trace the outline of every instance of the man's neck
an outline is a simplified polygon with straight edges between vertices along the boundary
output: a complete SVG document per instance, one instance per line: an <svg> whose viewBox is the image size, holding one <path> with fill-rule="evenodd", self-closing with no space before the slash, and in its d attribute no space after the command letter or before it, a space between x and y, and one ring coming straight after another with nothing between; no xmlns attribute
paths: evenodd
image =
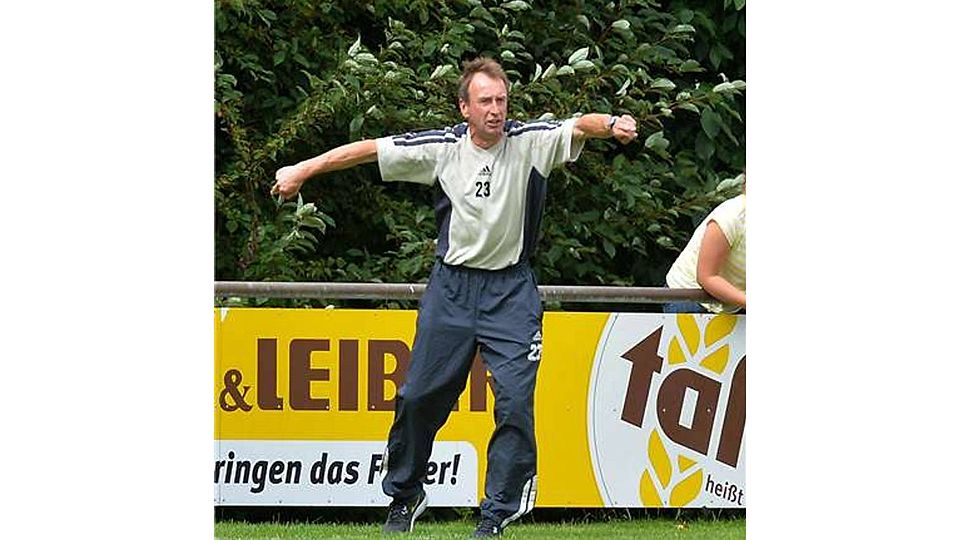
<svg viewBox="0 0 960 540"><path fill-rule="evenodd" d="M488 140L483 138L477 133L471 129L470 137L473 144L482 149L487 150L496 145L501 139L502 135L499 136L492 140Z"/></svg>

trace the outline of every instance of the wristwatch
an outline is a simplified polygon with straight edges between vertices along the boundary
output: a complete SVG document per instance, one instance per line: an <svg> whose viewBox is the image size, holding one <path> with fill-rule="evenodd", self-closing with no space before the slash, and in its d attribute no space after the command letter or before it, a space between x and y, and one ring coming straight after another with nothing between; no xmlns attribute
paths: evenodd
<svg viewBox="0 0 960 540"><path fill-rule="evenodd" d="M613 128L615 124L619 118L619 116L617 116L611 115L610 119L607 122L607 127L608 131L612 131Z"/></svg>

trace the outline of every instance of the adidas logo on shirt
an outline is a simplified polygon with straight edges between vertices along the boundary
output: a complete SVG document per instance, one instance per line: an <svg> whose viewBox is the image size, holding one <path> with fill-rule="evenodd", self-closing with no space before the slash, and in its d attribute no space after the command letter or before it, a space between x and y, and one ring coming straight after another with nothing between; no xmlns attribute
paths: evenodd
<svg viewBox="0 0 960 540"><path fill-rule="evenodd" d="M488 165L484 165L479 174L479 176L485 176L489 177L492 176L492 170L490 166Z"/></svg>

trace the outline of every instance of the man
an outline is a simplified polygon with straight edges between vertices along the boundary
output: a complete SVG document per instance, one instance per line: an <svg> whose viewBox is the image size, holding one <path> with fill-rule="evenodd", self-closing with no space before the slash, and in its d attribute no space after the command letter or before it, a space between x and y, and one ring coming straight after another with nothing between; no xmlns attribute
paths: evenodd
<svg viewBox="0 0 960 540"><path fill-rule="evenodd" d="M459 109L466 122L444 129L354 142L278 171L271 193L291 198L310 176L377 161L384 181L407 181L439 186L436 208L438 233L436 262L420 304L410 366L396 399L395 417L388 439L383 491L392 498L384 531L409 532L428 502L422 484L434 440L464 387L477 348L493 378L495 429L489 443L484 498L481 504L481 520L473 536L498 536L506 525L533 509L536 492L536 446L533 417L533 397L542 341L542 306L529 261L535 247L545 200L546 180L551 170L578 157L586 138L616 137L623 145L637 138L635 120L628 115L588 114L562 122L550 121L519 122L507 119L509 81L500 65L484 57L465 63L459 86Z"/></svg>

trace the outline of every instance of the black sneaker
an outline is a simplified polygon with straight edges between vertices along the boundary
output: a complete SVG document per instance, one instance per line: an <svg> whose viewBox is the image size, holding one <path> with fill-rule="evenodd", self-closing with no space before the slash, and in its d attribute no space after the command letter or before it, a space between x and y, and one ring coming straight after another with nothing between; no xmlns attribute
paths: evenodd
<svg viewBox="0 0 960 540"><path fill-rule="evenodd" d="M477 526L473 534L473 538L499 537L502 533L502 529L499 523L488 517L483 517Z"/></svg>
<svg viewBox="0 0 960 540"><path fill-rule="evenodd" d="M427 505L427 497L425 492L421 491L421 493L412 499L407 501L399 501L395 499L388 507L388 515L382 531L386 533L405 532L412 532L416 518L424 511Z"/></svg>

